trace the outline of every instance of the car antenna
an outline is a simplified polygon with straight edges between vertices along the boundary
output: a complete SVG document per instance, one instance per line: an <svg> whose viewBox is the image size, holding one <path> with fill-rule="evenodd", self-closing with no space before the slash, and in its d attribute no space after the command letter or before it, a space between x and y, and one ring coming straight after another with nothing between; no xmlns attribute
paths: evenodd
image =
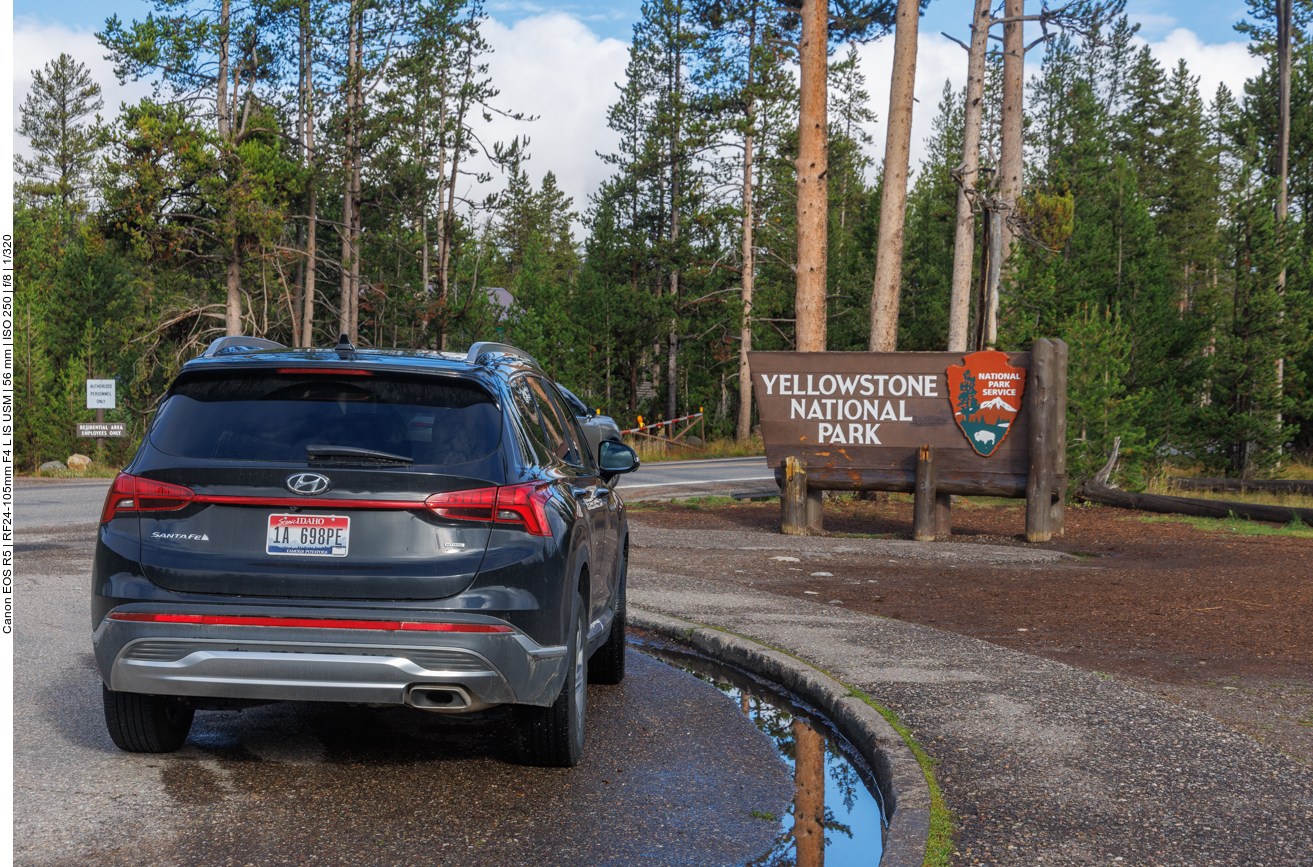
<svg viewBox="0 0 1313 867"><path fill-rule="evenodd" d="M349 358L355 353L356 348L351 342L348 334L342 333L340 339L334 348L341 358Z"/></svg>

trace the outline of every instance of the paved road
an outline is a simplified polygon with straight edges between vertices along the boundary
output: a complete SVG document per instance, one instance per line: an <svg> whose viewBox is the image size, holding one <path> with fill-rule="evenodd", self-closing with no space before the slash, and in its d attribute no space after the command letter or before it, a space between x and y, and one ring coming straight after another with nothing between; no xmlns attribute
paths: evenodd
<svg viewBox="0 0 1313 867"><path fill-rule="evenodd" d="M758 491L775 488L774 470L768 466L764 457L750 457L691 461L654 462L644 465L638 471L623 478L617 487L627 500L664 499L694 495L721 494L742 491Z"/></svg>
<svg viewBox="0 0 1313 867"><path fill-rule="evenodd" d="M676 497L720 495L743 491L762 491L775 488L774 470L767 466L764 456L711 460L658 462L646 464L634 473L621 478L618 488L627 501L666 500ZM111 480L74 481L20 482L16 495L16 525L20 530L96 522Z"/></svg>
<svg viewBox="0 0 1313 867"><path fill-rule="evenodd" d="M98 519L112 479L90 479L85 481L19 481L16 488L15 521L17 530L95 523Z"/></svg>
<svg viewBox="0 0 1313 867"><path fill-rule="evenodd" d="M587 754L574 770L525 769L510 762L507 724L407 710L293 702L237 712L199 712L187 745L175 755L155 756L121 754L108 739L102 717L99 679L91 655L87 583L100 498L72 485L20 491L19 506L31 520L71 522L57 531L18 531L18 621L15 639L15 854L21 865L387 865L456 865L743 864L770 848L778 827L751 816L753 811L784 815L793 790L788 771L767 739L710 685L630 651L630 675L620 687L590 687Z"/></svg>

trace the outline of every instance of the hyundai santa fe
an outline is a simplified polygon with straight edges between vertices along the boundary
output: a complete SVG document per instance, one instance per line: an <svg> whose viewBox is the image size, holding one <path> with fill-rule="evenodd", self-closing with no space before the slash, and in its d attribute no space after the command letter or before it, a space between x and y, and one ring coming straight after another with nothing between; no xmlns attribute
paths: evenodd
<svg viewBox="0 0 1313 867"><path fill-rule="evenodd" d="M344 338L333 350L292 350L262 339L229 336L183 367L165 396L137 453L113 483L104 505L92 573L93 639L109 733L121 750L140 752L174 751L184 743L196 710L239 709L282 699L404 706L442 713L470 713L506 705L516 724L518 756L531 765L574 766L582 753L588 682L617 684L624 676L625 580L629 541L624 505L613 488L615 477L638 468L637 455L624 444L607 441L593 455L572 412L532 358L509 345L477 343L466 354L355 349Z"/></svg>

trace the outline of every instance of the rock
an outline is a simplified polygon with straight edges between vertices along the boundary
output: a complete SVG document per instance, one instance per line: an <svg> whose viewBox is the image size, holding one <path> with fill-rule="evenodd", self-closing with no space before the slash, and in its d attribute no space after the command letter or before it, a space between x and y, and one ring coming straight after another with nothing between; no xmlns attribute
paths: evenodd
<svg viewBox="0 0 1313 867"><path fill-rule="evenodd" d="M702 439L694 435L690 435L685 438L685 440L689 445L700 448L704 446L704 443Z"/></svg>
<svg viewBox="0 0 1313 867"><path fill-rule="evenodd" d="M51 472L65 470L66 466L61 462L56 460L46 462L40 465L38 472Z"/></svg>
<svg viewBox="0 0 1313 867"><path fill-rule="evenodd" d="M81 454L74 454L68 457L67 462L68 468L77 472L83 472L90 467L92 462L90 458Z"/></svg>

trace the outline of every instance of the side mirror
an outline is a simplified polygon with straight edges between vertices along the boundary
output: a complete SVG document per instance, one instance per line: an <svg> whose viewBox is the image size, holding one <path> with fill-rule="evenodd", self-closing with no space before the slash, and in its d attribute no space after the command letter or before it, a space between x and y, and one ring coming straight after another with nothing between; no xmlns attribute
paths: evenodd
<svg viewBox="0 0 1313 867"><path fill-rule="evenodd" d="M599 465L602 475L607 478L622 474L631 472L639 468L640 461L635 451L627 445L611 440L607 440L599 443Z"/></svg>

